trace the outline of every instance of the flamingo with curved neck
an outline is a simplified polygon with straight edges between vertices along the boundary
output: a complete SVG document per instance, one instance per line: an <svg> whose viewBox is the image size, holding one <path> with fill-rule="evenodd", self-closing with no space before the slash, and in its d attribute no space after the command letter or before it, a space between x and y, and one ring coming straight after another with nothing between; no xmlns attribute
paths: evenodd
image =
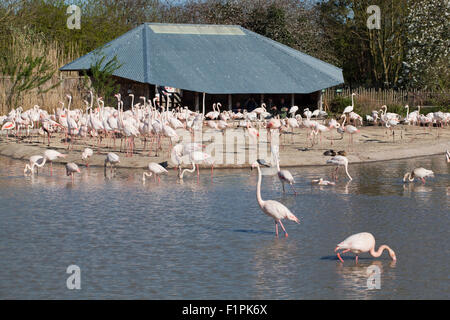
<svg viewBox="0 0 450 320"><path fill-rule="evenodd" d="M288 237L288 233L287 233L281 220L287 218L287 219L295 222L300 223L299 219L285 206L279 202L274 200L263 200L261 196L261 188L262 176L260 168L260 165L265 165L263 166L270 167L262 160L256 160L258 161L252 164L251 169L256 167L258 171L258 179L256 193L257 201L260 207L265 214L274 219L276 227L276 235L278 238L278 224L279 222L285 234L285 237Z"/></svg>
<svg viewBox="0 0 450 320"><path fill-rule="evenodd" d="M394 251L390 247L386 245L382 245L375 251L375 240L374 236L370 233L366 232L362 232L357 234L350 236L343 241L337 245L334 251L337 252L337 256L341 262L344 262L339 253L338 250L345 250L340 253L345 253L350 251L356 254L356 264L358 261L358 255L361 253L368 252L374 257L380 257L384 250L388 250L390 256L392 260L396 261L396 255Z"/></svg>

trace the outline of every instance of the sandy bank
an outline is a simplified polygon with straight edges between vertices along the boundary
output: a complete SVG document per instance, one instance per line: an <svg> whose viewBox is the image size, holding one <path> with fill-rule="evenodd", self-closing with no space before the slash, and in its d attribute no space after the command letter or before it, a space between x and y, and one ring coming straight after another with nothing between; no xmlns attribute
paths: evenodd
<svg viewBox="0 0 450 320"><path fill-rule="evenodd" d="M280 140L281 166L312 166L325 165L325 161L329 158L323 155L324 151L329 149L346 151L350 163L359 163L400 159L432 155L443 154L446 149L450 149L450 128L427 128L404 126L397 126L394 134L382 127L366 127L360 128L360 133L353 135L353 145L349 147L349 141L347 133L343 138L333 130L322 135L322 142L317 136L317 143L313 146L308 138L307 129L296 129L293 134L289 133L281 135ZM29 157L33 155L42 154L47 148L54 149L67 154L66 158L54 162L58 163L74 162L82 166L81 153L86 146L92 148L95 152L89 162L90 166L103 166L106 153L115 152L120 155L121 161L118 167L127 168L145 168L149 162L156 162L169 161L169 167L173 166L170 158L168 140L164 138L161 149L155 157L155 143L149 157L148 142L144 150L144 141L140 139L135 140L136 147L134 157L126 157L125 153L119 151L120 139L115 142L117 147L113 148L113 140L103 140L101 145L98 149L96 140L92 139L83 142L76 140L71 151L67 150L67 145L63 142L64 134L54 135L49 148L41 136L35 136L18 142L15 138L10 137L7 139L5 135L0 135L0 155L15 159L28 161ZM261 128L259 142L250 143L244 130L230 128L225 136L220 133L204 131L202 136L195 141L200 141L206 146L205 150L215 157L215 168L241 168L246 167L257 158L270 159L270 144L267 138L267 130ZM185 139L189 139L189 134L184 130L179 129L177 133Z"/></svg>

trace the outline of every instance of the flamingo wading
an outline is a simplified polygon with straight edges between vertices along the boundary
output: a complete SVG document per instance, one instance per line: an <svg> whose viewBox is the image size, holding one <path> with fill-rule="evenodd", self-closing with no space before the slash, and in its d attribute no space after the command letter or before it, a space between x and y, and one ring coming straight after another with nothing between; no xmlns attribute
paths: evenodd
<svg viewBox="0 0 450 320"><path fill-rule="evenodd" d="M385 249L387 249L392 260L396 261L396 255L394 251L390 247L386 245L381 245L376 252L375 249L375 240L374 236L370 233L366 232L362 232L350 236L340 243L339 243L335 249L335 252L337 252L337 256L341 262L344 262L339 253L338 250L344 250L340 253L345 253L350 251L356 254L356 264L358 261L358 255L361 253L368 252L374 257L380 257Z"/></svg>
<svg viewBox="0 0 450 320"><path fill-rule="evenodd" d="M271 167L266 164L264 160L259 159L256 162L252 164L251 169L256 167L258 171L258 179L256 193L257 201L260 207L265 214L274 219L275 223L276 235L278 238L278 224L279 222L285 234L285 237L289 237L283 225L281 220L287 218L287 219L295 222L300 223L299 219L285 206L279 202L274 200L262 200L261 193L261 186L262 176L260 166L261 165L268 167Z"/></svg>

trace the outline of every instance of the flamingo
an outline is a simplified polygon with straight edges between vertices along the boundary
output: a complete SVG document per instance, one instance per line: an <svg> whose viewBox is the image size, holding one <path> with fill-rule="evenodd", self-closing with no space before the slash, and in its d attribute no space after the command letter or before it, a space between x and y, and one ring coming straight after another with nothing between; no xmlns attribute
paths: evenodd
<svg viewBox="0 0 450 320"><path fill-rule="evenodd" d="M356 254L356 264L358 261L358 255L361 253L368 252L374 257L380 257L385 249L387 249L392 260L396 262L396 255L394 251L390 247L386 245L381 245L376 252L375 249L375 240L374 236L370 233L366 232L362 232L350 236L340 243L337 246L334 251L337 252L337 256L341 262L344 262L339 253L338 250L345 250L340 253L345 253L350 251Z"/></svg>
<svg viewBox="0 0 450 320"><path fill-rule="evenodd" d="M85 148L81 156L82 159L85 163L87 168L88 166L89 168L89 165L88 161L93 154L93 150L89 148Z"/></svg>
<svg viewBox="0 0 450 320"><path fill-rule="evenodd" d="M343 166L350 181L352 180L352 178L349 173L348 170L348 160L345 156L339 155L337 155L326 161L326 163L329 163L334 164L337 166L334 172L335 178L337 181L337 172L339 168L339 167Z"/></svg>
<svg viewBox="0 0 450 320"><path fill-rule="evenodd" d="M415 177L416 177L422 180L423 184L425 184L425 177L434 177L434 172L431 170L426 169L422 167L418 168L416 168L410 172L408 172L404 175L403 180L403 182L406 182L407 178L409 182L410 182L414 181Z"/></svg>
<svg viewBox="0 0 450 320"><path fill-rule="evenodd" d="M335 182L330 182L332 181L325 180L322 178L318 179L315 179L311 180L311 183L315 183L319 185L323 185L326 186L331 185L335 185Z"/></svg>
<svg viewBox="0 0 450 320"><path fill-rule="evenodd" d="M274 219L276 232L276 237L278 237L278 224L279 222L285 234L285 237L288 237L288 233L287 233L281 220L286 218L297 223L300 223L299 219L285 206L279 202L274 200L262 200L261 193L261 186L262 176L260 166L261 165L268 167L271 167L266 164L264 160L259 159L254 163L252 164L251 169L256 167L258 171L258 179L256 193L257 201L261 209L265 214Z"/></svg>
<svg viewBox="0 0 450 320"><path fill-rule="evenodd" d="M160 164L153 162L152 162L148 164L149 173L148 173L144 171L142 176L142 180L144 184L145 183L146 177L151 177L153 173L155 177L155 182L156 180L156 176L158 179L158 184L160 181L160 175L168 173L168 171ZM163 163L166 164L167 162Z"/></svg>
<svg viewBox="0 0 450 320"><path fill-rule="evenodd" d="M249 137L251 137L252 141L256 141L259 137L259 131L255 128L251 127L250 121L247 121L246 126L248 133Z"/></svg>
<svg viewBox="0 0 450 320"><path fill-rule="evenodd" d="M51 174L52 176L52 162L57 159L61 157L61 158L65 158L66 156L66 155L59 152L55 150L54 150L49 149L44 152L44 157L50 162L50 166Z"/></svg>
<svg viewBox="0 0 450 320"><path fill-rule="evenodd" d="M29 160L30 164L26 164L24 171L24 175L26 175L27 171L30 171L30 174L34 174L34 169L36 166L36 170L38 174L38 168L40 168L44 166L46 161L46 159L44 156L38 155L33 155L35 156L31 156Z"/></svg>
<svg viewBox="0 0 450 320"><path fill-rule="evenodd" d="M361 132L355 126L349 125L345 125L346 119L347 121L347 117L345 114L341 116L345 119L344 120L341 127L344 131L350 134L349 139L349 145L352 144L353 144L353 134ZM340 129L339 127L338 129Z"/></svg>
<svg viewBox="0 0 450 320"><path fill-rule="evenodd" d="M104 165L105 171L106 173L106 168L109 163L110 167L111 172L112 172L114 164L120 163L120 159L118 155L114 153L110 152L111 153L108 153L105 159Z"/></svg>
<svg viewBox="0 0 450 320"><path fill-rule="evenodd" d="M70 175L72 179L72 183L74 180L74 173L80 173L80 170L76 163L70 162L66 164L66 175L68 176Z"/></svg>
<svg viewBox="0 0 450 320"><path fill-rule="evenodd" d="M213 174L214 162L212 156L207 153L200 151L194 151L189 154L190 161L197 165L197 179L199 182L199 163L207 163L211 164L211 179L213 178Z"/></svg>
<svg viewBox="0 0 450 320"><path fill-rule="evenodd" d="M284 184L287 183L290 185L293 190L295 195L297 195L297 193L293 185L295 182L293 177L291 173L287 170L281 170L280 168L280 164L279 147L277 146L273 146L272 149L272 153L277 165L278 177L281 183L282 183L283 193L285 193L285 189Z"/></svg>
<svg viewBox="0 0 450 320"><path fill-rule="evenodd" d="M353 111L354 107L354 96L358 94L354 93L352 93L352 105L350 106L348 106L344 109L343 114L349 113Z"/></svg>
<svg viewBox="0 0 450 320"><path fill-rule="evenodd" d="M10 131L15 128L15 122L13 121L6 121L8 122L4 123L1 129L2 131L5 130ZM8 134L6 136L8 139Z"/></svg>
<svg viewBox="0 0 450 320"><path fill-rule="evenodd" d="M450 151L448 150L446 150L446 157L447 163L450 163Z"/></svg>

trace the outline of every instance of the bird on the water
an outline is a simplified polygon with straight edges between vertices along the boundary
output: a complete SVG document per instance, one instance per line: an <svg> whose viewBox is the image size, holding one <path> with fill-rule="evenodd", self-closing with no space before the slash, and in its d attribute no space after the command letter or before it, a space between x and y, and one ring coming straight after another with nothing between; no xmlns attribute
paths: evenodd
<svg viewBox="0 0 450 320"><path fill-rule="evenodd" d="M396 261L396 255L394 251L390 247L386 245L381 245L376 252L375 249L375 240L374 236L370 233L366 232L362 232L350 236L340 243L337 246L334 251L337 252L337 256L341 262L344 262L340 255L339 250L344 250L340 253L345 253L350 251L356 254L356 264L358 261L358 255L362 253L368 252L374 257L380 257L384 250L388 250L390 256L392 260Z"/></svg>

